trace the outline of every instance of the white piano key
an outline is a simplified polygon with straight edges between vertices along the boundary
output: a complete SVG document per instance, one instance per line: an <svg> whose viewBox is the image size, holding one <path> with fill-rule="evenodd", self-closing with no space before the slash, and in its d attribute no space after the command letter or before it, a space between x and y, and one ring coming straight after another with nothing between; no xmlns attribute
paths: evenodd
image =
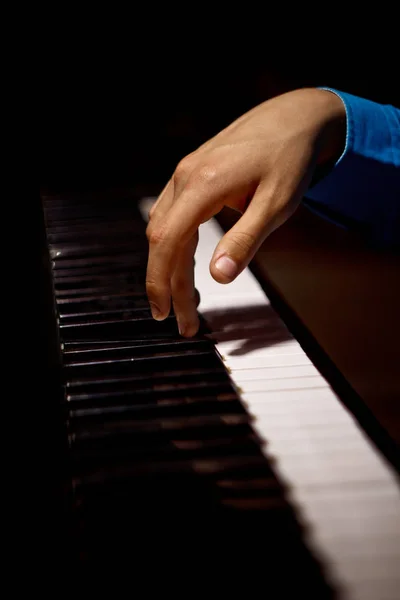
<svg viewBox="0 0 400 600"><path fill-rule="evenodd" d="M253 369L258 369L278 367L285 367L308 366L312 365L306 354L298 352L276 354L272 352L268 355L260 356L247 356L246 354L242 356L233 356L227 355L224 362L229 363L229 369L235 372L235 376L242 372L243 374L248 370L250 374Z"/></svg>
<svg viewBox="0 0 400 600"><path fill-rule="evenodd" d="M307 365L299 365L284 367L256 368L244 370L238 369L235 372L235 380L241 384L246 381L265 380L271 381L273 379L284 381L291 379L315 377L320 377L320 374L316 368L311 364Z"/></svg>
<svg viewBox="0 0 400 600"><path fill-rule="evenodd" d="M270 379L266 378L262 379L248 380L245 381L245 387L246 393L257 392L268 392L274 390L278 391L297 390L301 389L310 390L314 388L324 388L328 387L326 383L318 377L294 377L285 379L281 378ZM238 384L240 385L244 381L238 378Z"/></svg>
<svg viewBox="0 0 400 600"><path fill-rule="evenodd" d="M211 321L213 318L217 319L219 315L227 314L230 309L233 305L238 313L238 309L243 308L249 309L249 307L260 308L270 310L270 305L265 305L265 296L263 291L260 289L255 293L240 293L230 294L228 299L227 295L212 293L203 294L201 298L201 312L203 316Z"/></svg>
<svg viewBox="0 0 400 600"><path fill-rule="evenodd" d="M297 356L300 354L299 346L291 341L283 342L267 346L257 345L254 339L244 340L239 340L235 342L219 342L217 338L217 346L220 353L224 356L226 361L243 356L247 356L251 360L254 358L267 358L270 356L286 355Z"/></svg>
<svg viewBox="0 0 400 600"><path fill-rule="evenodd" d="M286 387L286 382L278 379L279 386L277 389L271 388L268 390L248 390L247 383L241 386L239 381L236 385L243 387L242 396L248 403L258 403L275 404L284 408L289 402L293 407L300 406L302 402L312 402L313 412L321 406L323 410L327 407L342 414L341 406L333 395L334 401L332 403L332 391L326 381L322 380L321 385L311 393L308 389L291 389ZM231 378L235 381L233 374L231 374ZM299 412L304 412L303 409ZM276 382L277 380L271 380Z"/></svg>

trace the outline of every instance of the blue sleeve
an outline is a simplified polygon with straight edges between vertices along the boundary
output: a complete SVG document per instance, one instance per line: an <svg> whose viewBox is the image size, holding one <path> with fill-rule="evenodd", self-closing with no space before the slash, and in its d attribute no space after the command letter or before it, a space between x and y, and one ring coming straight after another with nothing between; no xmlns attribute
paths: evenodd
<svg viewBox="0 0 400 600"><path fill-rule="evenodd" d="M347 117L347 132L345 148L340 158L327 175L307 190L304 201L310 200L311 207L339 224L362 231L375 243L386 245L398 244L400 240L400 110L390 105L383 105L345 93L324 87L341 98L345 106Z"/></svg>

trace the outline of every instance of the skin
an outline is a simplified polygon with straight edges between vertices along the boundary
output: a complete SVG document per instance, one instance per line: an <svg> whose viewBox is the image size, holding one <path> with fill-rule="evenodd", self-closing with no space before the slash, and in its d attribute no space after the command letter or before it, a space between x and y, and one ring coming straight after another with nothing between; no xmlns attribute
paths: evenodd
<svg viewBox="0 0 400 600"><path fill-rule="evenodd" d="M181 335L187 337L195 336L199 325L197 311L198 296L194 284L194 256L197 244L199 225L214 216L226 205L242 213L239 220L223 237L215 249L210 262L210 273L218 283L227 284L234 280L249 263L264 240L294 213L309 185L316 167L337 160L345 146L346 116L343 102L332 92L312 88L292 91L267 101L246 113L181 161L150 212L147 233L149 244L146 287L153 317L161 321L169 315L172 301Z"/></svg>

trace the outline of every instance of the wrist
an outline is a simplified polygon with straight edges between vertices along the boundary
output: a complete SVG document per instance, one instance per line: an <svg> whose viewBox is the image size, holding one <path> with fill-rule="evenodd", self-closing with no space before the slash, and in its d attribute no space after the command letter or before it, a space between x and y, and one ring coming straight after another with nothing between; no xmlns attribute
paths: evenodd
<svg viewBox="0 0 400 600"><path fill-rule="evenodd" d="M335 93L327 89L317 89L315 90L319 95L322 108L322 115L320 134L319 139L320 143L320 147L317 161L319 165L333 164L337 162L343 153L346 145L347 121L346 109L343 100Z"/></svg>

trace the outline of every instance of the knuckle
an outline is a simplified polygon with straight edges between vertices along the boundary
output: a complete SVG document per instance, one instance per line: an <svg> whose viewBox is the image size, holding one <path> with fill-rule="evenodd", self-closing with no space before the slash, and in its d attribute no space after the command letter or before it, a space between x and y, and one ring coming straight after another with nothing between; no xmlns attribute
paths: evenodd
<svg viewBox="0 0 400 600"><path fill-rule="evenodd" d="M256 237L252 233L243 231L238 231L231 234L230 238L231 242L239 248L243 252L247 253L253 250L256 245L257 241Z"/></svg>
<svg viewBox="0 0 400 600"><path fill-rule="evenodd" d="M198 169L196 173L196 179L202 183L209 186L214 185L219 178L219 171L217 167L213 165L209 165L205 164Z"/></svg>
<svg viewBox="0 0 400 600"><path fill-rule="evenodd" d="M164 226L152 227L149 226L146 231L148 240L152 246L156 246L164 243L167 237L167 231Z"/></svg>
<svg viewBox="0 0 400 600"><path fill-rule="evenodd" d="M194 152L184 157L178 164L175 169L174 176L175 181L179 181L187 179L192 172L194 168L195 161L195 157Z"/></svg>

